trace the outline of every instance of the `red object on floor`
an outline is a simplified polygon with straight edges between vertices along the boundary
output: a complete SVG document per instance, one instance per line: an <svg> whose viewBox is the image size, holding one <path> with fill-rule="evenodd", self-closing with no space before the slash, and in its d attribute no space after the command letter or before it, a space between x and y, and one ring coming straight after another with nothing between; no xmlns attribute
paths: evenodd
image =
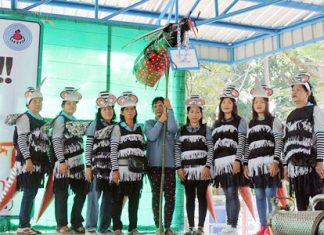
<svg viewBox="0 0 324 235"><path fill-rule="evenodd" d="M53 173L51 173L48 178L47 185L46 183L46 188L44 194L40 208L40 209L37 216L36 222L38 222L38 221L41 217L50 204L54 197L53 191L54 177Z"/></svg>
<svg viewBox="0 0 324 235"><path fill-rule="evenodd" d="M212 192L212 187L210 184L207 189L206 196L207 202L207 206L208 210L214 221L216 224L216 214L213 201Z"/></svg>
<svg viewBox="0 0 324 235"><path fill-rule="evenodd" d="M255 216L253 203L252 194L250 187L244 186L246 187L239 187L239 191L243 199L243 200L247 206L251 214L255 221L256 219L256 217Z"/></svg>
<svg viewBox="0 0 324 235"><path fill-rule="evenodd" d="M15 195L17 190L16 191L17 179L17 171L15 165L11 170L10 175L7 182L4 190L0 200L0 211L5 208L5 207Z"/></svg>
<svg viewBox="0 0 324 235"><path fill-rule="evenodd" d="M288 206L288 199L287 199L288 197L284 183L285 182L282 182L283 186L282 184L281 186L277 188L277 196L279 200L282 207L283 208L287 208Z"/></svg>

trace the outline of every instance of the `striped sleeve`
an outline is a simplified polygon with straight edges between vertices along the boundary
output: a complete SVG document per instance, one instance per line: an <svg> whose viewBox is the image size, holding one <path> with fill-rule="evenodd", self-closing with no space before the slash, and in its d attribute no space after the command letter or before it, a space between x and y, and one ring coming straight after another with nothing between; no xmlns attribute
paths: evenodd
<svg viewBox="0 0 324 235"><path fill-rule="evenodd" d="M112 130L111 141L111 158L112 170L115 171L119 169L118 164L118 150L120 139L120 130L119 125L115 125L113 131Z"/></svg>
<svg viewBox="0 0 324 235"><path fill-rule="evenodd" d="M29 150L27 143L27 134L20 134L18 137L18 143L19 149L25 160L29 159L31 158Z"/></svg>
<svg viewBox="0 0 324 235"><path fill-rule="evenodd" d="M316 143L317 157L317 161L324 161L324 132L317 132L316 135Z"/></svg>
<svg viewBox="0 0 324 235"><path fill-rule="evenodd" d="M244 165L248 165L249 156L250 152L249 147L249 143L248 139L246 139L245 144L244 158L243 163Z"/></svg>
<svg viewBox="0 0 324 235"><path fill-rule="evenodd" d="M246 136L244 134L240 133L238 135L238 143L236 155L235 160L237 160L241 162L243 162L243 158L245 147L246 140Z"/></svg>
<svg viewBox="0 0 324 235"><path fill-rule="evenodd" d="M208 142L207 140L207 150L208 148L207 159L206 166L210 168L212 167L213 163L213 143L210 139Z"/></svg>
<svg viewBox="0 0 324 235"><path fill-rule="evenodd" d="M208 152L207 153L207 157L206 166L210 168L212 167L213 163L213 146L211 130L212 129L208 128L206 130L206 143Z"/></svg>
<svg viewBox="0 0 324 235"><path fill-rule="evenodd" d="M282 135L281 135L277 133L272 134L274 135L275 146L274 153L274 160L279 161L277 162L281 162L282 159L281 156L283 146Z"/></svg>
<svg viewBox="0 0 324 235"><path fill-rule="evenodd" d="M92 152L94 141L94 137L92 136L87 136L86 147L86 167L90 167L92 166L91 162L92 164Z"/></svg>
<svg viewBox="0 0 324 235"><path fill-rule="evenodd" d="M60 163L61 163L65 162L65 158L63 152L63 139L61 138L53 138L53 146L56 158L57 158Z"/></svg>
<svg viewBox="0 0 324 235"><path fill-rule="evenodd" d="M118 164L118 149L119 143L115 142L111 142L111 158L112 170L114 171L119 169Z"/></svg>
<svg viewBox="0 0 324 235"><path fill-rule="evenodd" d="M175 145L175 165L176 169L178 169L182 167L181 162L181 141L178 140Z"/></svg>

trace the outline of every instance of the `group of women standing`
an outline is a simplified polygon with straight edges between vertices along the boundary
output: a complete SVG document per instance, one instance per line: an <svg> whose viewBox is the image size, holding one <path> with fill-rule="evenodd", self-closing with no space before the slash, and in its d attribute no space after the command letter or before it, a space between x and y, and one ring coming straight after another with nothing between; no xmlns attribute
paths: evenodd
<svg viewBox="0 0 324 235"><path fill-rule="evenodd" d="M250 185L255 188L256 202L261 225L257 235L269 234L267 223L267 215L271 210L270 198L274 197L283 177L289 180L295 193L298 210L306 210L309 198L324 191L324 130L323 113L316 105L308 75L302 74L293 78L292 86L292 98L297 108L288 116L285 128L269 111L269 98L272 94L272 90L264 86L255 86L251 92L253 97L252 108L252 120L248 123L239 116L236 103L239 93L233 86L226 87L220 96L219 115L211 130L203 122L203 112L204 100L196 95L186 100L187 112L187 123L180 128L176 136L174 159L174 167L185 189L187 214L189 227L185 234L204 234L203 228L207 210L206 192L209 185L212 181L214 186L223 188L226 200L227 225L220 234L237 234L237 227L240 205L238 194L239 187ZM121 216L124 196L128 196L129 234L134 235L139 234L137 227L137 215L142 186L143 172L133 171L129 166L130 160L145 157L145 144L143 130L137 122L137 113L136 106L138 99L132 92L124 92L118 99L108 91L102 92L97 99L98 112L96 118L87 128L86 167L84 171L82 134L70 127L76 120L73 115L81 95L75 88L65 88L61 93L62 100L62 110L52 123L52 141L54 152L54 175L55 213L58 234L69 234L74 232L85 233L81 211L88 192L88 200L86 229L89 233L97 231L101 233L109 232L110 221L112 217L114 234L118 235L123 234ZM40 179L49 169L46 158L47 142L46 135L36 135L37 143L43 143L41 148L34 147L32 139L36 132L41 132L42 119L39 115L41 108L42 96L39 90L29 89L25 94L28 111L17 119L17 149L22 153L17 156L17 163L21 169L18 178L24 192L18 234L37 234L30 226L29 221L33 201L41 182L33 180L33 172L40 172ZM67 209L68 187L75 193L71 216L71 229L68 225ZM199 202L199 221L196 229L194 218L196 194ZM116 102L121 106L120 122L116 124L114 106ZM98 200L101 195L102 201L99 212ZM324 209L323 204L318 204L317 209ZM35 102L40 104L34 109ZM87 189L91 182L91 190ZM31 185L26 182L36 182ZM167 234L172 234L169 229Z"/></svg>

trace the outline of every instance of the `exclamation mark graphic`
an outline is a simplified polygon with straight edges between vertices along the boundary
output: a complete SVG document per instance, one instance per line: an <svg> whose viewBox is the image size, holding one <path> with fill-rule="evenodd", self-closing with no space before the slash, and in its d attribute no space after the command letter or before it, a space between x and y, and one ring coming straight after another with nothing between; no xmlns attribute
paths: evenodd
<svg viewBox="0 0 324 235"><path fill-rule="evenodd" d="M0 57L0 83L6 82L5 83L9 84L13 81L12 80L10 77L11 72L13 64L13 57ZM6 72L7 76L4 80L4 75L2 76L3 71L4 67L5 64L6 66Z"/></svg>
<svg viewBox="0 0 324 235"><path fill-rule="evenodd" d="M6 83L9 84L12 82L12 79L9 77L12 69L13 63L13 57L6 57L6 62L7 78L5 80Z"/></svg>
<svg viewBox="0 0 324 235"><path fill-rule="evenodd" d="M0 82L1 84L4 80L2 76L1 76L3 71L4 65L4 63L5 57L0 57Z"/></svg>

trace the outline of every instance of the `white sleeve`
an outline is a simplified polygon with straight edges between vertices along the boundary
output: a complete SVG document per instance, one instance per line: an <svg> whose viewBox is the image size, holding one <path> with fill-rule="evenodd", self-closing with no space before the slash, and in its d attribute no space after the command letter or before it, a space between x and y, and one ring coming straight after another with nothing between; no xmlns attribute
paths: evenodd
<svg viewBox="0 0 324 235"><path fill-rule="evenodd" d="M21 116L16 122L17 129L17 133L18 135L25 134L29 133L30 131L30 125L28 116L25 114Z"/></svg>
<svg viewBox="0 0 324 235"><path fill-rule="evenodd" d="M316 107L315 105L313 114L314 122L314 131L315 133L320 132L324 132L324 111L322 110L317 106Z"/></svg>
<svg viewBox="0 0 324 235"><path fill-rule="evenodd" d="M278 118L274 118L273 124L273 128L271 129L273 129L273 133L283 135L283 125L279 119Z"/></svg>

